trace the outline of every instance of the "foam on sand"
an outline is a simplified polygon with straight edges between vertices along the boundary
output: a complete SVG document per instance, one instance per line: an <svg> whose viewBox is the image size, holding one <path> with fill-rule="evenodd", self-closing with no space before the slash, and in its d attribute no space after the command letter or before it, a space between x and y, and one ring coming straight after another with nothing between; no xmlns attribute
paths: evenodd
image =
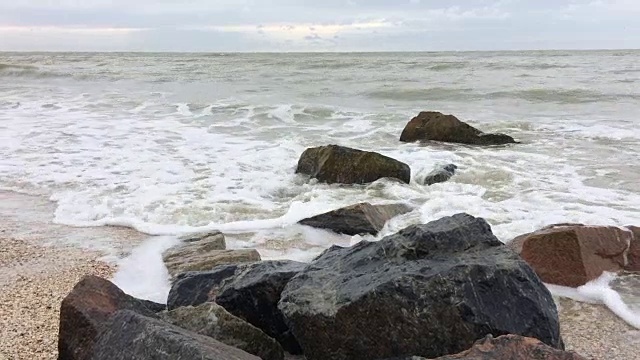
<svg viewBox="0 0 640 360"><path fill-rule="evenodd" d="M619 293L612 289L609 284L616 278L616 274L606 272L597 279L577 288L573 288L549 284L545 284L552 294L556 296L569 298L581 302L596 303L603 304L608 307L611 311L630 325L640 330L640 313L633 310L623 301Z"/></svg>
<svg viewBox="0 0 640 360"><path fill-rule="evenodd" d="M118 270L111 281L126 293L135 297L160 303L166 304L167 299L170 288L169 274L167 269L163 262L162 253L168 249L178 244L179 240L175 237L167 236L162 236L158 237L152 237L136 248L132 252L129 256L119 261L118 266Z"/></svg>

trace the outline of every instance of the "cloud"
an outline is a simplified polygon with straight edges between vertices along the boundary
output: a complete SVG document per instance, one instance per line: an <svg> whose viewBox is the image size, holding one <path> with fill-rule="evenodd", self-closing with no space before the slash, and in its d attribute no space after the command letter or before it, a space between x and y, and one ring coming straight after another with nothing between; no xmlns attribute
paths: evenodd
<svg viewBox="0 0 640 360"><path fill-rule="evenodd" d="M342 0L215 0L136 0L12 0L0 2L0 50L24 49L41 50L71 49L85 50L88 43L90 49L204 51L373 50L471 50L528 48L606 47L640 47L640 1L634 0Z"/></svg>

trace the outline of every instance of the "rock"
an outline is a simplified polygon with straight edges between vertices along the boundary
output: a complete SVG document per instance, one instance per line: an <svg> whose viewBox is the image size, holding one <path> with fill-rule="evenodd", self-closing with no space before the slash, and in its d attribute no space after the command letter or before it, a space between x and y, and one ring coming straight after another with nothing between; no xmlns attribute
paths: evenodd
<svg viewBox="0 0 640 360"><path fill-rule="evenodd" d="M306 149L301 156L297 166L296 173L308 175L322 182L330 183L355 184L363 184L370 183L382 178L393 178L409 184L411 173L410 167L406 164L386 156L373 152L369 152L336 145L329 145Z"/></svg>
<svg viewBox="0 0 640 360"><path fill-rule="evenodd" d="M264 360L284 360L284 353L280 344L260 330L247 322L231 314L218 304L212 303L205 303L194 307L181 307L173 310L167 313L166 319L173 324L180 327L202 335L208 336L228 345L242 350L259 357Z"/></svg>
<svg viewBox="0 0 640 360"><path fill-rule="evenodd" d="M546 345L536 339L513 335L506 335L494 338L490 334L486 338L477 341L470 349L454 355L447 355L432 360L511 360L515 359L522 360L585 360L587 359L574 352L562 351ZM426 358L420 357L407 357L403 358L387 359L388 360L427 360Z"/></svg>
<svg viewBox="0 0 640 360"><path fill-rule="evenodd" d="M178 327L157 319L144 316L128 310L123 310L115 313L95 343L92 360L111 360L115 359L142 360L150 359L159 360L190 359L215 360L261 360L255 356L217 341L209 337L203 336Z"/></svg>
<svg viewBox="0 0 640 360"><path fill-rule="evenodd" d="M509 246L521 255L544 282L563 286L578 287L601 276L604 271L615 272L623 270L636 271L640 270L640 254L636 250L639 246L640 238L634 237L633 230L607 226L587 226L579 224L559 224L547 227L532 233L519 236L510 242ZM635 250L630 250L633 244Z"/></svg>
<svg viewBox="0 0 640 360"><path fill-rule="evenodd" d="M164 257L165 264L171 276L190 271L205 271L210 270L219 265L248 262L261 261L259 253L254 249L224 250L204 250L199 247L193 247L188 244L170 253Z"/></svg>
<svg viewBox="0 0 640 360"><path fill-rule="evenodd" d="M308 360L327 359L375 359L413 354L418 356L435 357L463 351L488 334L496 335L513 334L538 338L551 346L562 348L557 310L552 296L533 271L518 255L505 246L493 235L487 221L465 214L460 214L423 225L414 225L376 242L363 241L349 248L331 247L289 281L282 294L279 306Z"/></svg>
<svg viewBox="0 0 640 360"><path fill-rule="evenodd" d="M628 254L628 260L629 262L626 268L629 271L640 272L640 227L632 226L627 227L633 234L633 240L631 243L630 248Z"/></svg>
<svg viewBox="0 0 640 360"><path fill-rule="evenodd" d="M140 300L127 295L110 281L94 276L85 276L62 301L60 312L60 322L58 346L59 360L80 360L89 359L97 336L108 319L118 310L130 310L148 316L155 317L154 309L150 310L146 305L155 303Z"/></svg>
<svg viewBox="0 0 640 360"><path fill-rule="evenodd" d="M350 235L367 234L376 235L391 218L412 211L411 207L404 204L374 205L365 202L338 209L299 221L300 224L333 231L339 233Z"/></svg>
<svg viewBox="0 0 640 360"><path fill-rule="evenodd" d="M168 301L168 309L174 309L181 306L198 305L208 301L217 303L222 306L233 315L237 316L262 330L268 335L276 339L285 350L293 354L299 354L301 350L297 342L291 333L278 306L280 295L287 282L296 274L304 268L307 264L292 261L262 261L256 263L221 266L209 272L198 272L182 274L175 281L170 291Z"/></svg>
<svg viewBox="0 0 640 360"><path fill-rule="evenodd" d="M420 112L419 115L410 120L401 134L400 141L404 142L427 141L437 141L457 143L477 145L500 145L512 143L516 143L512 137L504 134L497 134L485 133L461 121L453 115L446 115L439 112Z"/></svg>
<svg viewBox="0 0 640 360"><path fill-rule="evenodd" d="M423 182L424 185L432 185L438 183L444 182L450 179L454 175L457 168L456 164L448 164L447 166L441 167L436 168L427 174Z"/></svg>

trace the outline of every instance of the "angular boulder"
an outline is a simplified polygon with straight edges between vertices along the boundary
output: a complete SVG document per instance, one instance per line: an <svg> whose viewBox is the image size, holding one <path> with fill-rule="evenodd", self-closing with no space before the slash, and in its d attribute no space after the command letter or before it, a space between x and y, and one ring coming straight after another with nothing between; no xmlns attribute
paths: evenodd
<svg viewBox="0 0 640 360"><path fill-rule="evenodd" d="M107 360L122 359L139 360L150 359L159 360L190 359L215 360L260 360L260 358L217 341L209 337L203 336L175 326L160 320L144 316L128 310L123 310L115 313L99 336L93 349L92 360Z"/></svg>
<svg viewBox="0 0 640 360"><path fill-rule="evenodd" d="M296 173L305 174L317 179L321 182L329 183L354 184L367 184L383 178L392 178L409 184L411 175L410 167L406 164L378 153L365 151L336 145L329 145L306 149L301 156L297 166Z"/></svg>
<svg viewBox="0 0 640 360"><path fill-rule="evenodd" d="M181 306L193 306L208 302L216 302L232 314L250 323L278 341L285 350L293 354L299 354L301 350L296 340L291 333L278 306L281 293L288 281L296 274L305 268L307 264L285 260L265 261L248 264L239 264L220 266L209 272L200 272L186 273L179 276L174 283L170 291L168 301L168 309L174 309Z"/></svg>
<svg viewBox="0 0 640 360"><path fill-rule="evenodd" d="M477 341L472 348L457 354L440 357L431 360L512 360L516 359L521 360L587 360L575 352L558 350L543 343L536 339L513 335L506 335L495 338L489 334L486 338ZM389 360L429 360L422 357L406 357L404 358L386 359Z"/></svg>
<svg viewBox="0 0 640 360"><path fill-rule="evenodd" d="M636 272L640 272L640 227L632 226L626 227L632 232L633 236L628 254L628 264L626 268L629 271Z"/></svg>
<svg viewBox="0 0 640 360"><path fill-rule="evenodd" d="M168 322L187 330L213 338L223 343L259 357L264 360L284 360L284 352L279 343L251 324L231 314L218 304L212 303L205 303L194 307L181 307L168 312L165 317Z"/></svg>
<svg viewBox="0 0 640 360"><path fill-rule="evenodd" d="M426 175L424 181L423 179L423 184L429 186L438 183L444 182L450 179L454 175L457 168L456 164L449 164L442 167L438 167L436 168Z"/></svg>
<svg viewBox="0 0 640 360"><path fill-rule="evenodd" d="M63 300L61 304L58 347L59 359L63 360L82 360L89 359L98 334L111 316L118 310L130 310L146 316L155 317L155 312L161 308L158 304L134 298L126 294L110 281L94 276L86 276L78 282L72 290Z"/></svg>
<svg viewBox="0 0 640 360"><path fill-rule="evenodd" d="M515 334L537 338L554 347L562 348L557 310L551 294L527 264L493 235L487 221L465 214L460 214L423 225L414 225L376 242L363 241L349 248L331 247L289 281L282 294L279 306L308 360L333 359L376 359L412 355L428 357L436 357L463 351L488 334L496 335Z"/></svg>
<svg viewBox="0 0 640 360"><path fill-rule="evenodd" d="M640 240L631 229L608 226L587 226L579 224L560 224L550 226L528 234L522 235L512 240L508 245L513 249L533 268L541 279L547 283L572 287L578 287L601 276L604 271L611 272L616 272L624 270L633 271L640 271L640 252L636 249L640 248Z"/></svg>
<svg viewBox="0 0 640 360"><path fill-rule="evenodd" d="M391 218L412 211L410 206L403 204L375 205L365 202L342 208L301 220L299 223L303 225L329 230L339 233L350 235L369 234L376 235Z"/></svg>
<svg viewBox="0 0 640 360"><path fill-rule="evenodd" d="M427 141L436 141L477 145L503 145L517 142L511 137L504 134L499 134L485 133L461 121L453 115L446 115L439 112L427 111L429 112L420 112L419 115L410 120L401 134L400 141L404 142Z"/></svg>

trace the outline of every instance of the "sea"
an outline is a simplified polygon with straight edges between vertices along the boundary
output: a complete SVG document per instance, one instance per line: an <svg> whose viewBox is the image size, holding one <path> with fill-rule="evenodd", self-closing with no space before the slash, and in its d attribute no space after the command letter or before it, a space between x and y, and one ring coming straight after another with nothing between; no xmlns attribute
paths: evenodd
<svg viewBox="0 0 640 360"><path fill-rule="evenodd" d="M548 51L367 53L0 53L0 189L43 197L55 203L54 223L77 227L127 226L149 235L149 240L120 260L119 284L129 292L143 296L136 287L142 281L167 286L159 254L184 233L217 229L224 232L231 248L257 248L265 259L289 259L308 261L332 244L348 246L363 240L375 241L402 228L462 212L487 219L498 239L507 242L519 235L556 223L580 223L592 225L640 225L640 51ZM294 173L299 156L307 147L335 144L382 153L407 163L413 171L410 185L383 180L367 185L349 186L323 184ZM399 143L400 132L412 117L425 110L449 113L484 131L508 133L522 143L496 148L437 143ZM392 220L378 236L344 236L296 225L300 219L365 200L374 204L406 202L416 210ZM606 276L583 289L553 289L556 293L582 300L605 303L628 322L640 329L640 279ZM458 165L457 173L447 182L425 187L420 180L435 167L450 163ZM118 254L117 246L104 239L90 246Z"/></svg>

